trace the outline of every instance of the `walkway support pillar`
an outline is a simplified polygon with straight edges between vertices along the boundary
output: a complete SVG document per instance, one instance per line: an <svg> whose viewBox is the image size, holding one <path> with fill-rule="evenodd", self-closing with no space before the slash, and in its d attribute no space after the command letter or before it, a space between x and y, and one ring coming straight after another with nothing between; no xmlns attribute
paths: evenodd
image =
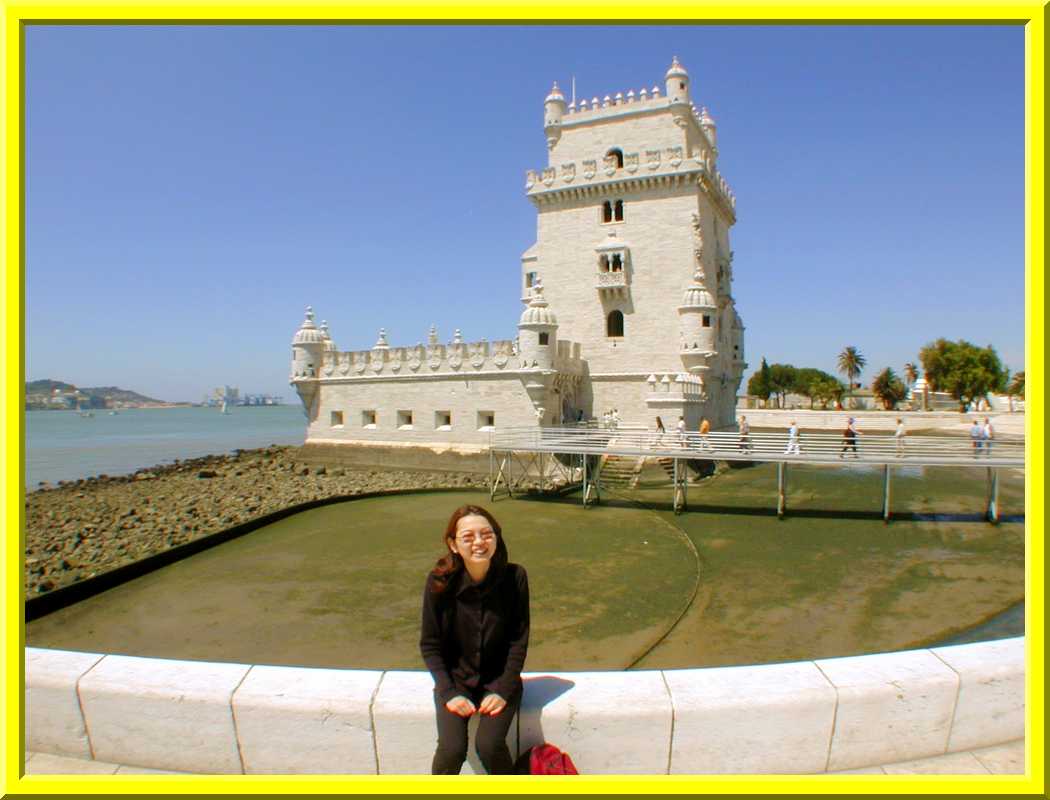
<svg viewBox="0 0 1050 800"><path fill-rule="evenodd" d="M785 498L787 466L786 462L777 462L778 489L777 510L777 514L779 518L783 518L786 512L786 502Z"/></svg>
<svg viewBox="0 0 1050 800"><path fill-rule="evenodd" d="M686 508L687 500L687 484L688 474L685 466L680 464L680 460L676 458L673 461L673 509L675 514L679 514Z"/></svg>
<svg viewBox="0 0 1050 800"><path fill-rule="evenodd" d="M891 472L891 468L889 464L884 464L884 487L883 510L883 516L884 522L888 523L890 516L891 484L890 482Z"/></svg>
<svg viewBox="0 0 1050 800"><path fill-rule="evenodd" d="M997 469L989 467L988 470L988 479L989 485L987 509L987 519L994 523L999 523L998 492L998 473Z"/></svg>

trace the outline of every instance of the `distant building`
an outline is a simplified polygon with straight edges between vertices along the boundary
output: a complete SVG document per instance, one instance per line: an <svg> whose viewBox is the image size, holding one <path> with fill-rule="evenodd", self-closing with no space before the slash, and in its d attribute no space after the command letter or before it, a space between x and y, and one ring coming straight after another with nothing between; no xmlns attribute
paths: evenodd
<svg viewBox="0 0 1050 800"><path fill-rule="evenodd" d="M729 229L736 222L735 199L717 168L716 124L709 113L692 105L689 74L675 58L661 86L568 102L556 84L544 101L544 131L549 151L548 166L526 172L525 194L538 211L537 240L521 257L523 310L513 339L466 342L457 329L449 342L441 342L432 326L426 341L412 346L391 346L384 328L370 350L340 352L323 322L317 327L311 307L293 340L291 379L308 415L307 443L425 444L478 449L495 427L552 426L598 417L615 408L624 423L654 427L658 415L670 430L681 415L692 430L705 415L715 427L734 425L736 397L745 367L743 324L734 307Z"/></svg>

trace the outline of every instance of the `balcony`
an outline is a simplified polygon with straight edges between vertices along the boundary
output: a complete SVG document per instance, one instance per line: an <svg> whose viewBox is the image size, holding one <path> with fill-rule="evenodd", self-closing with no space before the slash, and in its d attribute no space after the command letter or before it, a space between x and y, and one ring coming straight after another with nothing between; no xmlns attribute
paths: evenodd
<svg viewBox="0 0 1050 800"><path fill-rule="evenodd" d="M597 277L596 286L600 293L607 294L614 296L625 296L629 288L629 281L628 274L626 270L597 271Z"/></svg>

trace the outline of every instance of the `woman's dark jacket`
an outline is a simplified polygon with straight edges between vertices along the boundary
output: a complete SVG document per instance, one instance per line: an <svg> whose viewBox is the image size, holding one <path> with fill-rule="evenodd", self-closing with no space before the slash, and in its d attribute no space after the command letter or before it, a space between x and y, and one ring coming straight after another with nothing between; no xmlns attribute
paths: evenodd
<svg viewBox="0 0 1050 800"><path fill-rule="evenodd" d="M520 676L526 657L530 626L528 581L525 568L513 563L507 563L501 567L494 565L481 583L475 585L464 568L450 578L448 586L440 594L433 591L434 575L428 575L424 592L420 647L425 664L435 680L435 693L443 704L457 695L471 696L479 691L496 693L506 701L522 686Z"/></svg>

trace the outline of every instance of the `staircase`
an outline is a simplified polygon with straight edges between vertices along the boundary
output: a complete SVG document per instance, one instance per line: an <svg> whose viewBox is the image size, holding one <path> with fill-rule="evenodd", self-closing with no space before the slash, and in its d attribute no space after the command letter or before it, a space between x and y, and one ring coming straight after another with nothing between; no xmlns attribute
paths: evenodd
<svg viewBox="0 0 1050 800"><path fill-rule="evenodd" d="M622 456L604 456L601 463L600 478L602 485L612 488L636 488L638 481L640 469L644 459Z"/></svg>

